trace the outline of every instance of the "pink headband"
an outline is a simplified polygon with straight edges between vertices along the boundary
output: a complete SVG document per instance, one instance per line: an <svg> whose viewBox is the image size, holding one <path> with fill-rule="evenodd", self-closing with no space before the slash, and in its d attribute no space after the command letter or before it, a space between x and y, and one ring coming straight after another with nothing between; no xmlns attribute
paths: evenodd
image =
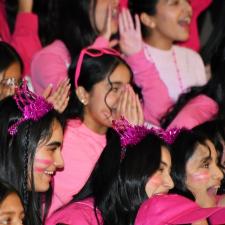
<svg viewBox="0 0 225 225"><path fill-rule="evenodd" d="M119 133L122 147L125 147L129 145L135 145L139 143L147 134L151 133L156 135L166 142L166 143L171 144L174 142L177 136L180 132L183 129L173 128L168 130L164 130L160 128L154 128L148 129L147 127L143 126L132 125L123 117L122 116L120 120L114 120L113 123L113 128Z"/></svg>
<svg viewBox="0 0 225 225"><path fill-rule="evenodd" d="M110 55L114 55L120 57L121 57L120 53L117 51L113 49L107 48L95 48L90 46L90 47L82 49L82 50L79 56L76 68L75 75L75 88L79 87L78 86L78 81L80 74L82 64L83 60L85 54L90 56L93 57L99 57L105 54ZM97 52L94 52L95 51Z"/></svg>
<svg viewBox="0 0 225 225"><path fill-rule="evenodd" d="M17 132L18 126L24 122L25 121L30 120L37 121L54 108L53 107L53 106L45 100L45 98L41 96L38 96L29 90L27 86L27 81L23 79L23 85L19 88L17 87L15 91L14 100L15 100L18 107L23 113L23 116L16 123L9 127L8 131L10 135L14 136Z"/></svg>

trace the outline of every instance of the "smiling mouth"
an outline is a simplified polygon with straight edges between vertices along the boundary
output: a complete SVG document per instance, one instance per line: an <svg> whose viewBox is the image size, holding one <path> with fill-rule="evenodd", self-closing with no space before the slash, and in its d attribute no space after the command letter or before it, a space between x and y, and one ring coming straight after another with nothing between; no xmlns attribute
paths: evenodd
<svg viewBox="0 0 225 225"><path fill-rule="evenodd" d="M207 189L208 194L215 196L216 195L218 190L220 187L220 185L216 185L216 186L211 187Z"/></svg>
<svg viewBox="0 0 225 225"><path fill-rule="evenodd" d="M178 22L179 25L185 27L189 27L191 20L192 19L188 16L189 17L186 17L182 19L181 18Z"/></svg>
<svg viewBox="0 0 225 225"><path fill-rule="evenodd" d="M45 170L44 173L45 174L51 176L53 176L55 172L56 171L49 171Z"/></svg>

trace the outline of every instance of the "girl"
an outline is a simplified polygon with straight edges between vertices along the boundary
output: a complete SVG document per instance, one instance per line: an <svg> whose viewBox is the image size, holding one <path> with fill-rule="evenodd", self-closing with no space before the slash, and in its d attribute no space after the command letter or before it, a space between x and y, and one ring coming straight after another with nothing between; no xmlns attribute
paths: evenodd
<svg viewBox="0 0 225 225"><path fill-rule="evenodd" d="M153 133L158 132L138 126L134 127L123 122L117 122L116 129L122 134L121 139L115 134L104 150L90 178L82 190L69 204L58 211L47 220L48 225L59 223L74 224L108 224L112 225L116 224L124 225L133 224L140 206L147 198L151 199L153 207L149 220L153 219L154 224L164 224L163 221L169 224L177 224L176 220L181 222L190 221L194 221L202 218L207 215L208 211L202 214L188 220L187 216L195 213L185 213L185 205L197 210L201 209L196 204L184 198L177 195L169 196L165 194L173 187L173 182L170 176L171 159L167 144ZM175 207L172 209L174 217L169 217L166 211L171 209L168 207L159 217L158 211L167 201L171 204L178 201L182 202L183 205L179 205L181 211L177 212ZM178 219L179 212L184 214ZM170 137L169 133L164 136ZM186 220L182 219L186 216Z"/></svg>
<svg viewBox="0 0 225 225"><path fill-rule="evenodd" d="M0 39L8 43L14 47L19 54L20 54L24 64L24 68L23 75L30 75L30 68L31 60L33 56L37 51L41 49L41 45L38 34L38 19L36 15L32 13L33 4L33 0L25 1L27 0L19 0L16 4L16 15L12 20L12 14L14 14L11 9L12 2L8 1L0 0ZM12 25L13 21L15 21L15 26ZM13 1L13 5L15 8L15 1Z"/></svg>
<svg viewBox="0 0 225 225"><path fill-rule="evenodd" d="M18 192L14 188L4 181L1 180L0 183L0 223L1 225L6 224L15 224L19 225L23 224L24 216L25 218L24 212L24 208L22 202L22 200Z"/></svg>
<svg viewBox="0 0 225 225"><path fill-rule="evenodd" d="M95 41L96 37L106 31L107 11L111 15L109 25L110 33L107 37L109 40L111 33L116 33L118 29L118 23L117 21L119 0L109 0L105 1L99 0L87 0L76 2L72 0L67 0L62 2L59 12L59 30L58 34L55 38L54 42L47 46L36 54L33 60L32 59L31 72L32 81L35 90L38 94L42 93L48 84L52 83L55 88L59 81L65 79L67 76L67 71L70 65L74 69L76 65L76 59L80 52L83 48L91 45ZM102 38L98 42L98 47L104 46L108 48L108 41ZM48 63L46 66L46 59Z"/></svg>
<svg viewBox="0 0 225 225"><path fill-rule="evenodd" d="M218 118L224 120L225 111L224 113L225 106L225 102L224 89L225 85L223 77L225 70L225 37L222 38L218 48L212 59L211 63L212 73L213 74L211 78L206 85L197 87L193 87L186 93L180 96L177 102L166 116L162 119L161 123L162 127L167 128L175 127L181 127L192 128L206 121Z"/></svg>
<svg viewBox="0 0 225 225"><path fill-rule="evenodd" d="M63 137L62 124L59 116L53 109L52 105L47 102L43 97L37 96L30 92L24 84L21 89L17 89L15 97L8 97L0 102L0 160L0 177L5 180L16 188L22 197L23 202L25 206L26 224L42 224L48 209L51 197L51 180L56 170L63 167L63 162L60 151ZM44 200L45 204L43 206L42 204Z"/></svg>
<svg viewBox="0 0 225 225"><path fill-rule="evenodd" d="M144 99L145 117L146 120L158 125L160 119L168 109L172 103L176 101L180 93L184 92L189 87L193 85L200 85L206 83L206 77L203 62L197 53L192 51L192 50L180 47L173 44L176 41L184 41L188 39L189 35L189 24L191 19L192 11L189 4L186 0L170 0L166 1L162 0L149 1L143 0L144 1L129 0L129 7L133 15L138 14L140 18L142 29L142 34L144 41L144 54L140 53L143 46L139 44L139 54L145 62L146 59L156 67L156 71L153 70L149 77L144 79L140 76L136 76L135 80L138 85L142 87ZM153 86L154 90L152 92L151 78L151 74L157 72L164 84L167 91L166 95L162 93L162 99L157 100L159 96L158 93L161 93L161 87ZM130 27L132 27L129 19L124 25L125 30L123 33ZM139 68L139 70L133 70L137 73L144 68ZM156 119L152 121L151 115ZM157 103L163 101L165 102L159 104Z"/></svg>
<svg viewBox="0 0 225 225"><path fill-rule="evenodd" d="M197 203L203 207L224 206L225 204L225 195L217 196L217 190L220 188L221 182L224 176L219 165L218 154L213 144L210 139L198 132L183 130L178 136L174 143L172 147L171 153L173 162L172 169L172 176L174 180L175 186L173 192L178 193L190 198L194 199Z"/></svg>
<svg viewBox="0 0 225 225"><path fill-rule="evenodd" d="M15 49L6 43L4 42L0 42L0 100L8 96L9 95L13 95L15 90L15 86L19 84L21 79L21 75L23 70L23 65L21 57L18 54Z"/></svg>
<svg viewBox="0 0 225 225"><path fill-rule="evenodd" d="M64 136L63 151L62 151L65 162L65 166L64 170L58 173L55 179L54 193L51 211L65 204L71 199L73 195L80 191L90 175L107 141L110 137L110 130L108 130L112 125L112 120L123 115L130 121L135 124L143 124L143 118L141 106L137 95L135 95L132 86L132 72L124 60L120 57L118 52L108 49L96 49L87 48L82 50L78 60L76 71L70 70L72 88L69 104L66 112L69 118Z"/></svg>

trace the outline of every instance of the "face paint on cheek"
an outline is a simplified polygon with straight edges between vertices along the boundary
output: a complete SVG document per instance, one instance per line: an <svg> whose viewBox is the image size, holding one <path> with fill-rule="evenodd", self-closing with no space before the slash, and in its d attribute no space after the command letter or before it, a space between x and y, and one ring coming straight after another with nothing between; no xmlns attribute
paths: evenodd
<svg viewBox="0 0 225 225"><path fill-rule="evenodd" d="M210 177L210 176L209 172L200 172L192 174L191 178L192 178L193 181L198 182L205 182L209 181Z"/></svg>
<svg viewBox="0 0 225 225"><path fill-rule="evenodd" d="M34 171L40 173L44 172L48 166L49 167L52 163L53 165L53 161L52 160L44 159L35 158L34 163Z"/></svg>

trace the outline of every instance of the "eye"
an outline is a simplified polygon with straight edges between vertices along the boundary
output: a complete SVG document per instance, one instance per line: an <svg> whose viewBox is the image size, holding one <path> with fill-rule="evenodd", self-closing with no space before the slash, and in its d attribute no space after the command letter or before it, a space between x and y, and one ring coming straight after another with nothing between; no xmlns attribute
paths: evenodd
<svg viewBox="0 0 225 225"><path fill-rule="evenodd" d="M169 5L178 5L180 1L178 0L171 0L170 2L169 0Z"/></svg>
<svg viewBox="0 0 225 225"><path fill-rule="evenodd" d="M203 164L203 168L207 168L208 169L210 165L209 162L207 162Z"/></svg>
<svg viewBox="0 0 225 225"><path fill-rule="evenodd" d="M164 172L164 167L162 166L157 170L162 173Z"/></svg>

